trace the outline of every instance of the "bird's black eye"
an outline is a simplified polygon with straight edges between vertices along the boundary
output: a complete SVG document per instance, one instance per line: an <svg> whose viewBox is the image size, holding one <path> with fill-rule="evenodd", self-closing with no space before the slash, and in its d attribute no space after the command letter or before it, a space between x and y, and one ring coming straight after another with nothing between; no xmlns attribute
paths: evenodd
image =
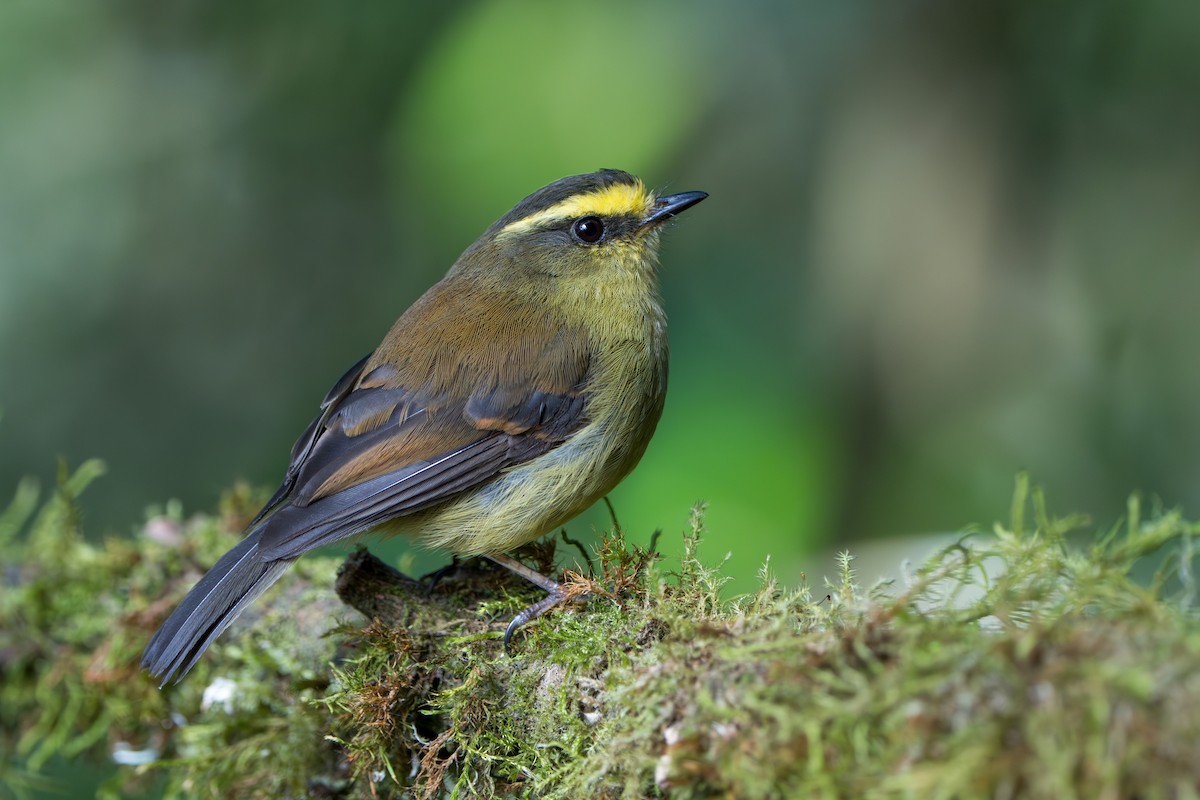
<svg viewBox="0 0 1200 800"><path fill-rule="evenodd" d="M604 225L601 219L595 216L587 216L579 219L574 222L571 229L573 235L578 241L589 244L593 244L598 242L603 238L605 230Z"/></svg>

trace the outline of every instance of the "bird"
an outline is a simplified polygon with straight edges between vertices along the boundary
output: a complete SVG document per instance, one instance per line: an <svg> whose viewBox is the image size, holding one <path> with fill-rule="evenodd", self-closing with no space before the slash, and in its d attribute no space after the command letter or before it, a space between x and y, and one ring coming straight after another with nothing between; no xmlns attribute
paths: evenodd
<svg viewBox="0 0 1200 800"><path fill-rule="evenodd" d="M663 224L708 196L702 191L658 195L627 171L603 169L559 179L525 197L467 248L444 276L401 315L376 349L349 369L325 396L318 415L296 441L281 485L248 526L243 538L201 578L149 640L140 665L163 686L181 680L222 632L305 552L368 532L411 535L421 544L462 556L486 556L548 591L546 599L519 614L504 634L506 649L512 632L564 598L560 585L506 554L556 529L606 495L638 464L662 414L668 379L668 337L658 278L658 248Z"/></svg>

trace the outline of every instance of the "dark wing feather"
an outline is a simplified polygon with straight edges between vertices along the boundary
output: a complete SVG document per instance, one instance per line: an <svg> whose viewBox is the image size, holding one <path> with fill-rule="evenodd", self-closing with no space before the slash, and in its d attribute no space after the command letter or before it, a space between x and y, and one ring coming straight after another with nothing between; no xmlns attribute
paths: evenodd
<svg viewBox="0 0 1200 800"><path fill-rule="evenodd" d="M566 363L552 363L555 381L539 380L546 388L531 389L526 381L504 383L495 375L471 383L472 392L464 398L450 393L431 397L427 387L415 392L403 385L400 373L387 364L364 368L356 386L339 394L324 411L309 441L294 451L300 458L289 466L288 495L260 525L263 559L292 559L310 550L365 531L388 520L420 511L497 476L502 470L551 450L586 422L588 359L571 355Z"/></svg>
<svg viewBox="0 0 1200 800"><path fill-rule="evenodd" d="M526 387L503 386L472 394L465 405L464 414L477 428L498 430L514 436L525 435L545 441L562 441L576 429L588 397L580 391L561 393L538 390L530 390Z"/></svg>
<svg viewBox="0 0 1200 800"><path fill-rule="evenodd" d="M508 445L500 436L487 436L459 450L430 461L416 464L377 477L319 500L309 505L285 505L265 522L263 558L274 559L292 559L312 549L365 531L393 518L418 511L494 476L507 462Z"/></svg>

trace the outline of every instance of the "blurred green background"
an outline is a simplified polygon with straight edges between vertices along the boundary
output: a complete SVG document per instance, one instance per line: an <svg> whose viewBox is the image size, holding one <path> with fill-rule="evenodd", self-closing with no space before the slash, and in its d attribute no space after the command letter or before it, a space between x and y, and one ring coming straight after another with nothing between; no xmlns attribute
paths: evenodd
<svg viewBox="0 0 1200 800"><path fill-rule="evenodd" d="M527 193L562 175L618 166L670 191L704 189L712 195L667 233L662 276L673 340L672 385L663 422L645 460L612 498L634 541L661 527L670 545L696 499L709 501L710 554L733 553L729 569L744 589L767 553L785 583L820 569L812 554L873 537L951 530L1005 516L1015 471L1028 468L1059 509L1088 511L1105 526L1139 488L1195 514L1200 507L1200 369L1190 352L1200 331L1200 4L1149 0L835 2L366 3L8 0L0 13L0 493L30 474L51 485L56 458L104 457L111 471L85 498L89 532L132 533L149 504L180 497L188 509L207 510L235 479L273 486L324 392L485 227ZM595 511L572 532L606 524Z"/></svg>

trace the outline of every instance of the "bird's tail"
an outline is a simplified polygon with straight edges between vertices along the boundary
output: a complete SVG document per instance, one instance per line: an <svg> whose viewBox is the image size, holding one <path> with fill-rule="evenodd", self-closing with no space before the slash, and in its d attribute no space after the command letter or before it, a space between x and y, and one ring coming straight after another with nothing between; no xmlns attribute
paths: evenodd
<svg viewBox="0 0 1200 800"><path fill-rule="evenodd" d="M160 687L182 678L210 645L248 605L274 583L291 564L294 559L264 561L260 552L261 529L252 531L237 545L223 556L193 588L149 641L140 664L154 677L161 679Z"/></svg>

